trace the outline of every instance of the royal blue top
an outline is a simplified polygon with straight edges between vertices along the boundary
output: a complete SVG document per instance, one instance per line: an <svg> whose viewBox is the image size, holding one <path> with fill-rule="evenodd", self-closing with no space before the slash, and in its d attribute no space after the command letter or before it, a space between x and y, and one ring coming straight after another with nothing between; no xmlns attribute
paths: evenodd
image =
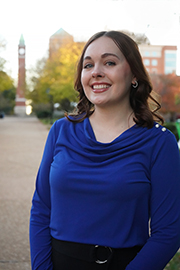
<svg viewBox="0 0 180 270"><path fill-rule="evenodd" d="M127 266L126 270L162 270L180 246L180 158L176 140L172 133L156 123L151 129L134 125L110 143L102 143L97 141L88 118L79 123L73 123L64 118L55 122L49 133L36 180L36 189L33 197L30 221L30 238L32 269L49 270L53 269L51 258L51 236L57 239L75 242L103 245L118 248L132 247L137 245L144 246L133 261ZM151 228L149 234L149 223Z"/></svg>

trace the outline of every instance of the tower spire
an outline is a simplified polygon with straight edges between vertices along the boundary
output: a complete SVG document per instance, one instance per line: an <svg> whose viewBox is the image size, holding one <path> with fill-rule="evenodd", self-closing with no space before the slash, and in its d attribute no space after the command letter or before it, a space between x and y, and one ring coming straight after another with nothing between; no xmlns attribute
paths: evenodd
<svg viewBox="0 0 180 270"><path fill-rule="evenodd" d="M19 45L24 46L25 44L24 38L22 33L19 41Z"/></svg>

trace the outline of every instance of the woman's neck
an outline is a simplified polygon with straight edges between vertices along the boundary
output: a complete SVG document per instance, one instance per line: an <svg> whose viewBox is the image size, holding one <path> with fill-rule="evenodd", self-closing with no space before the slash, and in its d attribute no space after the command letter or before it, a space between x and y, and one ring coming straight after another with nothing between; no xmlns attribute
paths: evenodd
<svg viewBox="0 0 180 270"><path fill-rule="evenodd" d="M135 123L133 119L134 115L132 110L130 106L128 107L127 107L123 110L117 110L119 111L114 110L110 110L101 108L95 108L95 112L91 115L89 119L95 135L97 141L105 143L111 142L126 130L133 126Z"/></svg>

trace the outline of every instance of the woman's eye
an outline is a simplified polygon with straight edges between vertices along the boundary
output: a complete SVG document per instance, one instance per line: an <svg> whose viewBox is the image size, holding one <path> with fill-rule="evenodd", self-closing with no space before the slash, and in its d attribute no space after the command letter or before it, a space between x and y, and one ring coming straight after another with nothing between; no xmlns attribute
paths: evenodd
<svg viewBox="0 0 180 270"><path fill-rule="evenodd" d="M116 65L116 63L112 61L109 61L105 63L107 64L105 65L112 66Z"/></svg>
<svg viewBox="0 0 180 270"><path fill-rule="evenodd" d="M84 69L87 69L93 67L93 65L91 64L85 64L84 67Z"/></svg>

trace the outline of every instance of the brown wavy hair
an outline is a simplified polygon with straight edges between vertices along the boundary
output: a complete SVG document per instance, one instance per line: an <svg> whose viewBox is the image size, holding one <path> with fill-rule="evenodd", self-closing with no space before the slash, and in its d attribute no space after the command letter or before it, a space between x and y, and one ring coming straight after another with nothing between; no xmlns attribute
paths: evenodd
<svg viewBox="0 0 180 270"><path fill-rule="evenodd" d="M78 63L77 68L76 78L74 86L75 90L79 93L79 101L76 108L76 111L68 116L67 114L66 117L71 121L76 122L80 122L91 115L94 111L94 106L87 98L84 93L83 87L81 83L81 74L83 66L83 61L84 55L88 46L94 41L99 38L103 36L111 38L123 54L125 57L130 67L133 74L136 78L138 82L138 87L134 89L131 85L130 96L130 104L133 110L135 116L134 120L137 125L146 127L150 128L154 125L154 120L164 123L163 119L157 112L161 107L159 102L152 96L152 91L153 87L149 76L143 63L142 58L140 54L138 46L134 40L127 35L122 32L116 31L103 31L99 32L92 36L86 44L83 50Z"/></svg>

